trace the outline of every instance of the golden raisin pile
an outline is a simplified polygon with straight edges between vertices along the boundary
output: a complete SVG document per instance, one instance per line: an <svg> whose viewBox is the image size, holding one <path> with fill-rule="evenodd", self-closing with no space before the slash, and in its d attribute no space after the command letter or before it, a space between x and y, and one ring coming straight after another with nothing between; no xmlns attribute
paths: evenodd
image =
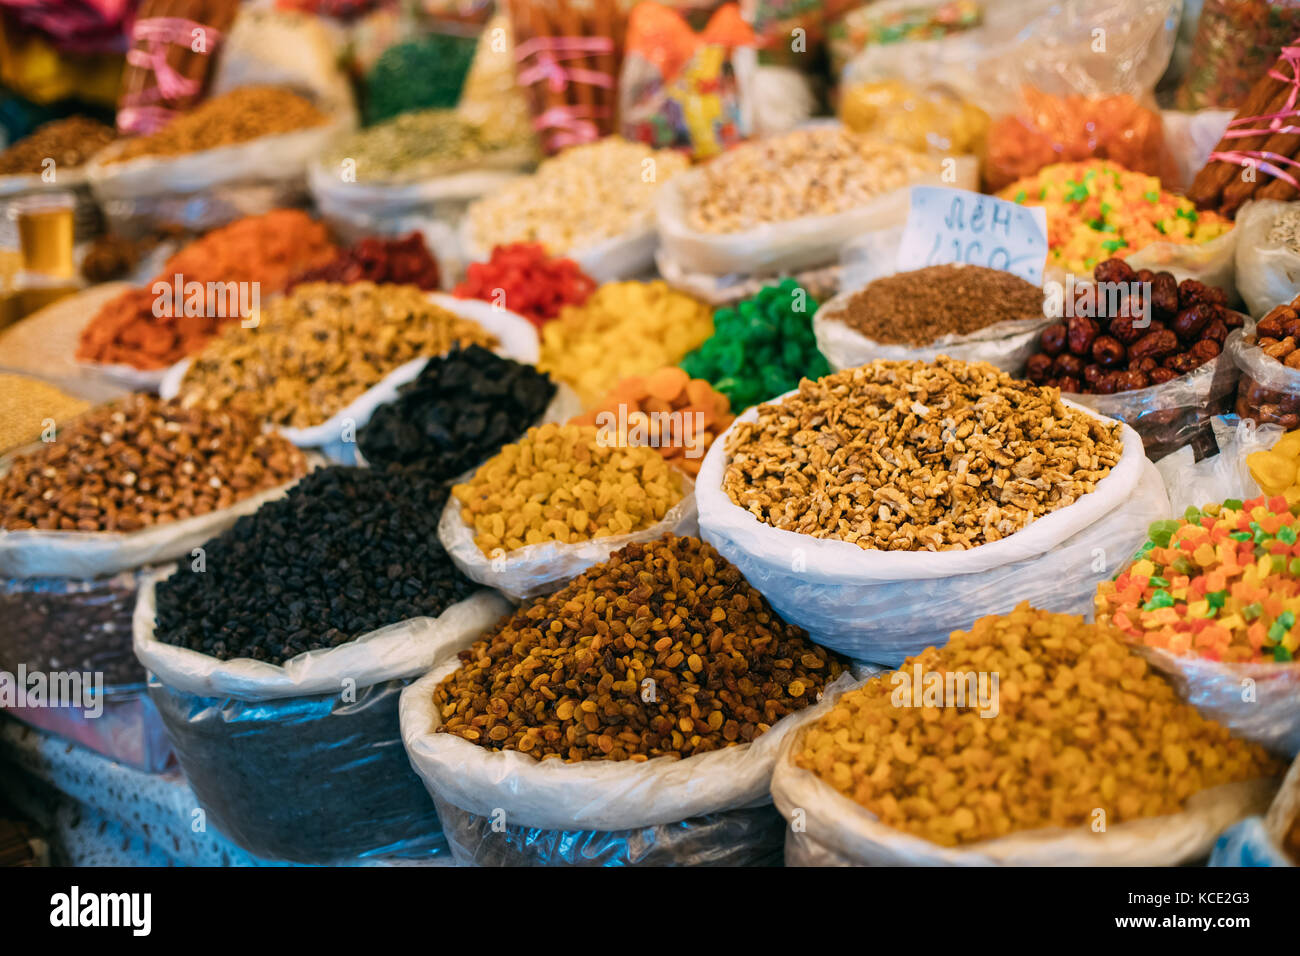
<svg viewBox="0 0 1300 956"><path fill-rule="evenodd" d="M884 824L950 847L1042 827L1092 827L1100 809L1106 825L1178 812L1191 795L1217 785L1275 775L1283 769L1257 745L1233 738L1223 726L1202 717L1112 629L1084 622L1081 617L1040 611L1023 604L1007 615L980 618L969 632L955 631L944 649L931 648L906 661L898 673L973 675L997 676L995 717L968 696L964 707L955 699L917 697L888 673L841 697L829 714L807 730L794 761L879 817Z"/></svg>
<svg viewBox="0 0 1300 956"><path fill-rule="evenodd" d="M463 665L440 683L433 694L443 722L441 729L493 750L517 750L539 758L637 760L666 755L684 757L752 741L780 719L810 706L843 668L833 653L811 644L803 630L783 622L736 568L699 538L666 536L654 542L631 544L555 593L522 606L490 634L459 655Z"/></svg>
<svg viewBox="0 0 1300 956"><path fill-rule="evenodd" d="M645 446L624 446L594 426L546 424L531 428L519 442L508 445L478 469L469 481L452 487L465 522L475 530L475 542L485 555L546 542L570 543L645 530L662 520L685 495L683 479L655 449Z"/></svg>
<svg viewBox="0 0 1300 956"><path fill-rule="evenodd" d="M1062 404L1058 391L1017 380L984 362L969 363L941 356L935 362L879 360L801 384L798 392L779 402L759 406L757 421L736 424L728 439L723 487L732 502L777 529L851 542L866 550L944 551L968 549L1009 536L1041 516L1067 506L1093 490L1120 459L1123 446L1118 423L1109 425Z"/></svg>

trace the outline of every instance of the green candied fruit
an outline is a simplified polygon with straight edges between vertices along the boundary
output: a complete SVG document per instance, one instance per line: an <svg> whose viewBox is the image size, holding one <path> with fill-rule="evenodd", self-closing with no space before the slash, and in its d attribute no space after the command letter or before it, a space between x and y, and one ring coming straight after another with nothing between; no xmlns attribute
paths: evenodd
<svg viewBox="0 0 1300 956"><path fill-rule="evenodd" d="M1157 589L1143 607L1143 611L1151 611L1174 606L1175 602L1173 598L1167 591Z"/></svg>
<svg viewBox="0 0 1300 956"><path fill-rule="evenodd" d="M1283 645L1278 645L1273 648L1273 656L1274 662L1283 663L1293 661L1293 654Z"/></svg>

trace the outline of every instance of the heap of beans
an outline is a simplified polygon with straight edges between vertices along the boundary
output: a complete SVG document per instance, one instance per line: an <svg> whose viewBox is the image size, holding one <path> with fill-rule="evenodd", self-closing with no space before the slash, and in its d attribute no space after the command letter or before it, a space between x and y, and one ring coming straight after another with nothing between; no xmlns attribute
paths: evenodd
<svg viewBox="0 0 1300 956"><path fill-rule="evenodd" d="M348 285L313 283L302 286L263 307L257 327L246 329L236 325L198 354L182 381L180 396L185 405L213 409L230 406L277 425L299 428L321 424L379 382L394 369L418 357L442 354L457 345L497 346L497 338L478 325L429 302L425 293L413 286L378 285L364 282Z"/></svg>
<svg viewBox="0 0 1300 956"><path fill-rule="evenodd" d="M540 164L536 172L472 204L467 214L474 244L483 248L517 242L540 242L550 253L562 255L576 249L590 247L610 238L652 228L655 197L660 185L689 166L684 155L670 150L655 151L642 144L611 136L594 143L572 147Z"/></svg>
<svg viewBox="0 0 1300 956"><path fill-rule="evenodd" d="M247 217L213 231L177 252L147 287L127 290L105 303L81 332L77 358L82 361L127 365L140 369L162 369L199 350L226 326L242 319L228 298L211 310L206 302L198 315L186 315L186 308L163 310L161 316L154 313L160 295L152 290L158 281L169 287L161 295L171 296L177 274L184 284L234 283L242 286L235 299L245 295L250 306L254 287L260 300L284 289L292 276L330 261L337 253L325 227L299 210L282 209L258 216Z"/></svg>
<svg viewBox="0 0 1300 956"><path fill-rule="evenodd" d="M622 444L646 444L657 449L670 463L693 476L697 474L703 459L715 437L727 428L735 418L729 412L730 404L725 395L718 393L704 379L692 379L680 368L669 365L646 376L633 376L620 382L590 411L571 420L571 424L595 426Z"/></svg>
<svg viewBox="0 0 1300 956"><path fill-rule="evenodd" d="M1122 456L1121 426L1063 406L1058 393L1020 381L986 363L968 363L941 356L935 363L881 360L801 384L797 393L778 403L759 406L757 420L736 424L728 439L723 488L732 502L774 528L853 543L866 550L964 550L1014 534L1039 517L1065 507L1093 490Z"/></svg>
<svg viewBox="0 0 1300 956"><path fill-rule="evenodd" d="M645 530L659 522L684 496L684 481L655 450L644 446L620 447L615 440L606 440L595 427L547 423L530 429L519 442L505 446L498 454L481 466L470 480L451 489L461 506L462 519L475 530L475 542L485 555L548 542L570 543Z"/></svg>
<svg viewBox="0 0 1300 956"><path fill-rule="evenodd" d="M300 274L289 283L289 288L308 282L334 282L347 283L365 281L381 284L413 285L423 290L437 290L441 284L438 264L418 232L412 232L405 237L393 239L378 237L368 237L342 251L332 260Z"/></svg>
<svg viewBox="0 0 1300 956"><path fill-rule="evenodd" d="M530 366L497 355L476 345L431 359L417 379L402 386L396 401L380 406L357 435L358 447L372 467L394 464L417 466L426 474L444 481L458 477L522 435L528 427L539 419L557 392L549 377Z"/></svg>
<svg viewBox="0 0 1300 956"><path fill-rule="evenodd" d="M1201 716L1108 626L1086 624L1081 617L1039 611L1023 604L1009 615L980 618L968 632L956 631L943 649L932 647L905 662L898 674L954 674L968 687L972 677L999 676L996 719L985 719L979 706L940 698L941 706L899 706L896 674L884 674L841 696L831 712L806 731L794 762L878 817L882 824L949 847L1046 827L1088 828L1100 808L1108 825L1179 812L1189 797L1217 785L1274 776L1282 769L1261 747L1232 738L1227 729Z"/></svg>
<svg viewBox="0 0 1300 956"><path fill-rule="evenodd" d="M1226 292L1191 279L1179 283L1170 272L1135 271L1121 259L1111 259L1098 265L1093 274L1098 283L1123 284L1133 290L1115 298L1108 293L1098 294L1095 286L1081 286L1071 317L1044 329L1041 339L1042 350L1028 359L1027 374L1031 381L1060 388L1067 393L1111 394L1162 384L1194 370L1218 356L1230 330L1242 326L1244 317L1226 307ZM1149 288L1150 315L1146 315L1137 283Z"/></svg>
<svg viewBox="0 0 1300 956"><path fill-rule="evenodd" d="M20 375L0 374L0 453L17 446L37 440L50 422L57 424L73 418L90 407L88 402L69 396L56 387L35 379Z"/></svg>
<svg viewBox="0 0 1300 956"><path fill-rule="evenodd" d="M803 631L782 621L735 567L698 538L666 536L656 542L631 544L556 592L520 608L495 631L459 654L462 665L438 685L433 695L443 722L440 729L492 750L516 750L541 759L642 761L658 756L685 757L753 741L783 717L813 705L842 668L835 655L810 643Z"/></svg>
<svg viewBox="0 0 1300 956"><path fill-rule="evenodd" d="M460 297L482 299L524 316L539 326L556 317L565 305L584 305L598 285L572 259L548 256L540 243L521 242L495 246L487 263L471 263L467 268L465 280L456 287L454 294Z"/></svg>
<svg viewBox="0 0 1300 956"><path fill-rule="evenodd" d="M650 372L661 366L678 364L688 352L702 344L713 333L714 325L710 309L699 301L669 288L661 279L649 282L628 281L607 283L596 290L583 305L564 308L557 319L543 326L539 367L572 386L586 406L596 402L622 379Z"/></svg>
<svg viewBox="0 0 1300 956"><path fill-rule="evenodd" d="M155 133L131 139L106 162L117 163L142 157L171 157L248 142L263 137L322 125L329 119L308 100L289 89L269 86L244 86L206 100L187 112L178 115Z"/></svg>
<svg viewBox="0 0 1300 956"><path fill-rule="evenodd" d="M73 116L43 124L28 135L0 153L0 175L40 174L45 171L44 163L48 159L54 159L56 176L58 171L78 168L97 152L115 139L115 131L110 127L86 117Z"/></svg>
<svg viewBox="0 0 1300 956"><path fill-rule="evenodd" d="M1190 510L1182 519L1157 522L1151 529L1151 537L1131 566L1112 581L1102 582L1096 595L1097 620L1113 624L1136 644L1216 660L1289 662L1300 656L1300 555L1300 524L1282 495L1243 502L1234 500Z"/></svg>
<svg viewBox="0 0 1300 956"><path fill-rule="evenodd" d="M194 571L188 562L157 587L157 640L224 660L250 658L278 664L306 651L339 646L386 625L417 617L435 617L478 589L457 571L438 542L437 525L446 496L445 485L416 471L332 467L314 471L283 497L240 519L231 529L204 544L206 571Z"/></svg>
<svg viewBox="0 0 1300 956"><path fill-rule="evenodd" d="M213 512L249 496L296 480L307 471L303 454L279 435L263 433L255 422L231 410L202 414L139 392L116 402L93 409L59 431L58 440L17 458L0 481L0 530L128 531Z"/></svg>
<svg viewBox="0 0 1300 956"><path fill-rule="evenodd" d="M681 364L690 376L708 380L716 390L727 396L733 409L741 410L794 389L803 377L818 377L830 372L829 364L817 348L810 320L819 305L793 279L786 279L731 307L720 309L714 315L715 332L701 347L684 358Z"/></svg>
<svg viewBox="0 0 1300 956"><path fill-rule="evenodd" d="M1003 321L1043 318L1043 290L1009 272L972 265L938 265L887 276L873 281L845 302L843 309L830 316L879 343L925 346L947 335L966 335Z"/></svg>

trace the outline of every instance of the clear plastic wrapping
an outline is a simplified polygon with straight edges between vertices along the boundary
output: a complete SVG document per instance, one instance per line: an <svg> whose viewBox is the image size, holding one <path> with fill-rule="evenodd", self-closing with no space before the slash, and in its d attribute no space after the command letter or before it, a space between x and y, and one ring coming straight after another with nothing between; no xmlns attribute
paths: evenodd
<svg viewBox="0 0 1300 956"><path fill-rule="evenodd" d="M1274 306L1291 302L1300 292L1300 253L1282 243L1270 243L1268 238L1275 222L1283 212L1300 210L1300 204L1267 199L1247 201L1237 213L1234 230L1238 237L1235 259L1236 285L1250 315L1259 320Z"/></svg>
<svg viewBox="0 0 1300 956"><path fill-rule="evenodd" d="M403 693L401 705L402 737L412 764L447 821L447 838L458 862L485 865L753 865L776 861L781 843L781 822L772 812L769 795L771 767L784 740L827 711L835 690L852 685L852 678L842 675L814 705L780 720L753 742L679 759L659 757L644 761L587 761L539 760L519 751L491 751L452 734L438 732L441 721L432 694L438 683L462 665L455 658L445 659Z"/></svg>
<svg viewBox="0 0 1300 956"><path fill-rule="evenodd" d="M966 627L987 614L1008 612L1025 599L1044 610L1086 614L1092 607L1096 584L1109 577L1144 542L1149 522L1169 516L1168 501L1160 476L1144 456L1138 434L1124 426L1122 459L1090 494L999 541L964 551L933 552L869 551L849 542L818 538L773 528L733 503L722 489L728 432L717 438L706 457L695 485L702 536L732 562L786 620L807 630L815 641L857 660L896 665L929 645L944 645L951 630ZM749 409L738 421L754 421L758 409Z"/></svg>
<svg viewBox="0 0 1300 956"><path fill-rule="evenodd" d="M1270 424L1280 426L1285 432L1300 427L1300 371L1294 370L1265 354L1262 349L1246 342L1246 336L1240 331L1230 334L1224 353L1240 373L1235 405L1236 414L1243 419L1251 419L1261 425Z"/></svg>

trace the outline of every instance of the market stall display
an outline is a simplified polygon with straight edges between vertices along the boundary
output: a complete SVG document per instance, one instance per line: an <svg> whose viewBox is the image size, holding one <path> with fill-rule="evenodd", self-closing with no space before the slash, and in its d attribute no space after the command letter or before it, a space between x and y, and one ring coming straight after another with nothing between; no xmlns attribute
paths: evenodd
<svg viewBox="0 0 1300 956"><path fill-rule="evenodd" d="M469 206L464 227L466 251L471 260L484 261L494 246L519 242L540 242L550 254L572 257L585 272L602 281L636 276L650 266L655 246L654 201L662 186L687 168L688 162L679 152L654 149L611 136L592 143L573 146L542 163L533 175L503 186Z"/></svg>
<svg viewBox="0 0 1300 956"><path fill-rule="evenodd" d="M727 428L734 419L726 396L714 390L707 380L691 377L678 366L665 366L644 376L632 376L620 382L588 411L571 419L571 424L595 426L619 445L642 444L656 448L665 459L691 476L697 475L703 457L715 437Z"/></svg>
<svg viewBox="0 0 1300 956"><path fill-rule="evenodd" d="M989 365L939 358L935 363L880 361L799 384L798 390L742 414L707 455L695 486L702 535L735 563L783 616L808 630L816 641L858 660L894 665L989 611L1008 611L1022 600L1073 613L1090 608L1095 585L1110 574L1093 548L1114 549L1116 540L1140 545L1146 524L1169 513L1163 484L1131 428L1062 402L1058 392L1012 378Z"/></svg>
<svg viewBox="0 0 1300 956"><path fill-rule="evenodd" d="M87 117L73 116L44 124L28 135L0 152L0 177L23 176L39 177L52 167L56 176L78 170L94 155L113 141L117 136L112 128Z"/></svg>
<svg viewBox="0 0 1300 956"><path fill-rule="evenodd" d="M90 407L90 402L67 394L55 386L31 377L0 373L0 454L39 440L43 433L57 435L57 426L74 418Z"/></svg>
<svg viewBox="0 0 1300 956"><path fill-rule="evenodd" d="M540 326L557 317L565 306L583 306L597 288L597 282L585 273L572 259L549 256L541 242L517 242L494 246L487 261L469 263L464 280L453 291L459 297L476 298L509 308Z"/></svg>
<svg viewBox="0 0 1300 956"><path fill-rule="evenodd" d="M836 370L857 366L877 358L933 360L940 354L965 360L983 360L1014 374L1021 373L1036 343L1038 331L1045 326L1043 289L1011 273L981 266L944 264L900 272L875 279L861 289L839 295L819 308L812 322L818 348Z"/></svg>
<svg viewBox="0 0 1300 956"><path fill-rule="evenodd" d="M1300 675L1295 659L1300 646L1300 634L1292 631L1300 604L1300 560L1296 556L1297 522L1284 495L1229 502L1190 509L1182 518L1154 523L1148 541L1116 579L1100 584L1096 598L1097 621L1113 625L1158 668L1180 684L1185 698L1239 735L1291 757L1300 751L1300 717L1293 706ZM1255 465L1271 488L1282 482L1272 467L1280 457ZM1252 694L1242 697L1242 680L1250 680Z"/></svg>
<svg viewBox="0 0 1300 956"><path fill-rule="evenodd" d="M415 467L443 482L458 478L496 453L501 447L516 440L547 411L558 391L548 376L534 368L494 354L475 344L431 359L417 378L399 388L396 399L377 408L366 426L358 431L357 448L371 467L382 468L392 464Z"/></svg>
<svg viewBox="0 0 1300 956"><path fill-rule="evenodd" d="M846 127L855 132L869 134L918 152L950 156L958 154L982 155L985 151L990 119L985 112L943 86L916 87L897 79L852 84L842 92L838 114Z"/></svg>
<svg viewBox="0 0 1300 956"><path fill-rule="evenodd" d="M676 363L714 334L715 324L709 308L697 300L669 288L662 280L647 282L630 281L605 283L579 305L563 306L557 318L542 326L539 368L574 388L585 407L591 405L626 376L651 373L655 368Z"/></svg>
<svg viewBox="0 0 1300 956"><path fill-rule="evenodd" d="M790 865L1139 865L1178 864L1207 854L1220 829L1263 808L1275 790L1282 765L1179 700L1174 688L1126 646L1114 630L1076 616L1048 613L1023 604L1007 615L983 617L939 647L930 647L899 669L842 694L829 713L787 742L774 774L773 791L779 810L805 809L808 830L791 834L786 853ZM1016 693L990 694L990 674ZM984 717L996 706L998 733L988 734Z"/></svg>
<svg viewBox="0 0 1300 956"><path fill-rule="evenodd" d="M210 822L250 852L264 858L333 864L382 853L422 857L444 847L438 823L397 742L396 706L401 688L430 665L441 650L461 648L495 621L506 605L457 573L433 533L446 487L419 472L333 467L315 471L284 498L267 505L203 547L210 571L184 563L168 578L146 587L136 610L134 642L137 655L154 676L149 686L180 762Z"/></svg>
<svg viewBox="0 0 1300 956"><path fill-rule="evenodd" d="M1149 247L1167 245L1201 247L1186 254L1190 263L1213 269L1217 259L1225 258L1230 271L1233 249L1222 236L1231 234L1231 223L1212 212L1198 212L1189 201L1163 189L1158 177L1130 171L1108 160L1089 160L1052 164L999 190L998 197L1025 205L1046 207L1049 227L1049 265L1073 273L1087 273L1100 262L1118 255L1127 259ZM1212 276L1204 279L1214 285Z"/></svg>
<svg viewBox="0 0 1300 956"><path fill-rule="evenodd" d="M434 291L440 288L440 268L418 231L399 238L368 237L342 250L332 259L298 274L285 286L286 291L304 283L317 282L339 283L370 282L378 284L410 285L426 291Z"/></svg>
<svg viewBox="0 0 1300 956"><path fill-rule="evenodd" d="M627 546L553 595L525 604L455 659L444 661L403 695L402 734L412 761L435 800L457 860L485 865L751 864L769 861L783 839L766 800L770 761L778 745L801 721L817 715L819 698L843 670L838 659L783 622L731 564L697 538L673 537ZM484 826L497 806L505 809L507 828Z"/></svg>
<svg viewBox="0 0 1300 956"><path fill-rule="evenodd" d="M1240 373L1235 410L1240 417L1253 420L1260 424L1273 424L1289 430L1300 426L1300 340L1300 295L1289 303L1280 304L1269 310L1251 330L1229 339L1226 351Z"/></svg>

